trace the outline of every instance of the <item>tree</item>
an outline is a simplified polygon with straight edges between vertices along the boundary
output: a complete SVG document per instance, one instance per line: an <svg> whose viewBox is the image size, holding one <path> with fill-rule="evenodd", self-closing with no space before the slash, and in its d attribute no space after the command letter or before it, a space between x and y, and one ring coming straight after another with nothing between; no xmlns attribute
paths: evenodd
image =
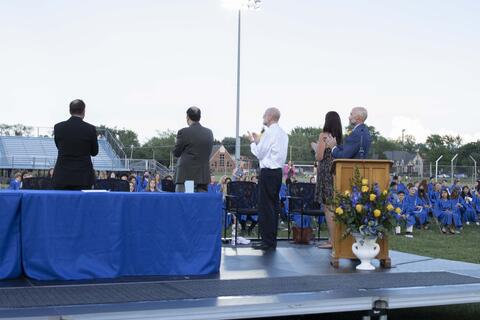
<svg viewBox="0 0 480 320"><path fill-rule="evenodd" d="M249 159L253 159L254 157L250 150L250 142L247 136L241 136L240 139L240 155L249 158ZM221 143L232 156L233 157L235 157L235 153L236 139L233 137L225 137L221 142Z"/></svg>
<svg viewBox="0 0 480 320"><path fill-rule="evenodd" d="M294 162L306 162L311 163L315 160L314 153L310 145L311 142L316 142L322 130L317 127L296 127L290 132L289 137L289 155L287 160L291 159Z"/></svg>
<svg viewBox="0 0 480 320"><path fill-rule="evenodd" d="M459 157L458 158L458 165L463 166L470 166L474 163L470 157L470 156L474 158L475 160L479 162L478 165L480 165L480 141L476 141L478 142L474 142L466 144L460 147L458 150Z"/></svg>
<svg viewBox="0 0 480 320"><path fill-rule="evenodd" d="M141 147L139 142L137 133L131 130L123 128L121 129L117 129L117 127L112 128L108 128L108 127L104 125L101 125L96 128L100 130L105 130L105 129L111 132L113 136L117 139L123 144L125 153L129 154L129 152L132 145L135 148Z"/></svg>
<svg viewBox="0 0 480 320"><path fill-rule="evenodd" d="M141 159L154 159L167 166L170 164L171 152L175 144L176 133L170 130L166 130L168 131L158 132L156 137L151 138L144 144L140 148L134 149L134 157Z"/></svg>
<svg viewBox="0 0 480 320"><path fill-rule="evenodd" d="M379 135L376 140L372 142L372 145L371 150L372 156L378 156L379 159L386 159L384 152L389 151L402 150L402 145L396 141L394 140L388 139L384 137Z"/></svg>
<svg viewBox="0 0 480 320"><path fill-rule="evenodd" d="M434 134L429 136L426 140L425 147L423 150L426 156L426 159L431 162L435 162L439 157L443 155L442 162L449 162L458 151L462 143L462 139L460 136L442 135Z"/></svg>

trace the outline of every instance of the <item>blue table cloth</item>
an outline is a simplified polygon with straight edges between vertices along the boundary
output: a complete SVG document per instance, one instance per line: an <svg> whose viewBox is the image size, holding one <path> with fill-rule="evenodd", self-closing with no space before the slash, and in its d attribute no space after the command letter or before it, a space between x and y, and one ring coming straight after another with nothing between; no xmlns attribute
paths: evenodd
<svg viewBox="0 0 480 320"><path fill-rule="evenodd" d="M202 275L218 273L221 259L221 229L222 201L221 194L198 193L194 194L162 193L95 193L47 191L23 192L22 209L22 238L24 271L28 277L41 280L64 280L106 278L140 275Z"/></svg>
<svg viewBox="0 0 480 320"><path fill-rule="evenodd" d="M22 197L21 193L13 191L2 191L0 194L0 279L15 278L21 276L21 258L20 235L20 206Z"/></svg>

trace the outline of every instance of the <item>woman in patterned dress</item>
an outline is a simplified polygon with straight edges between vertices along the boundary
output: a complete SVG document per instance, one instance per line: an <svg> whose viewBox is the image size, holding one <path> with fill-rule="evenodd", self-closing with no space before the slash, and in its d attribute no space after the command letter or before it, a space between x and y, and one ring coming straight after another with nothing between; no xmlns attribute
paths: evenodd
<svg viewBox="0 0 480 320"><path fill-rule="evenodd" d="M343 139L341 119L337 112L331 111L326 114L323 130L318 139L316 151L316 160L318 161L317 172L317 177L315 197L315 201L321 203L325 213L325 216L329 233L329 238L328 242L319 246L321 248L332 248L332 238L334 231L334 221L333 208L332 206L334 198L333 175L333 158L331 153L331 149L326 146L326 141L328 137L334 137L339 145L341 144Z"/></svg>

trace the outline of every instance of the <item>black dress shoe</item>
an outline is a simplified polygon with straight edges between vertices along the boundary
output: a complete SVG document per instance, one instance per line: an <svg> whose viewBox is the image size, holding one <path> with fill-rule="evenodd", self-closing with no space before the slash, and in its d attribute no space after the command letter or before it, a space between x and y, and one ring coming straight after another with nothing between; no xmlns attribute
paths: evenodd
<svg viewBox="0 0 480 320"><path fill-rule="evenodd" d="M260 247L266 245L262 242L254 242L256 243L252 243L252 248Z"/></svg>
<svg viewBox="0 0 480 320"><path fill-rule="evenodd" d="M260 244L262 245L254 246L253 249L256 250L264 250L262 251L276 250L276 246L273 246L265 244Z"/></svg>

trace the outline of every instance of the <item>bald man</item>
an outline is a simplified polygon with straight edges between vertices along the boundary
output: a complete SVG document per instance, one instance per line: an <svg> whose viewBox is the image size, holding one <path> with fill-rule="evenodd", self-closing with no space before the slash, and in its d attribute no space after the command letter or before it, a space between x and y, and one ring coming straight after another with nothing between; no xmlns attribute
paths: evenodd
<svg viewBox="0 0 480 320"><path fill-rule="evenodd" d="M260 233L262 240L258 245L254 245L254 249L263 250L275 250L277 243L277 227L279 208L279 194L282 182L282 169L286 161L288 149L288 136L278 123L280 116L280 111L276 108L268 108L263 115L263 123L267 128L262 135L249 133L251 144L251 152L258 158L261 169L258 186L258 201L259 223Z"/></svg>
<svg viewBox="0 0 480 320"><path fill-rule="evenodd" d="M332 137L326 140L326 146L332 149L332 156L337 159L366 159L368 156L371 143L371 137L368 128L365 124L368 114L367 110L362 107L357 107L352 109L349 119L350 123L353 128L351 134L347 137L342 145L337 145L336 139Z"/></svg>

